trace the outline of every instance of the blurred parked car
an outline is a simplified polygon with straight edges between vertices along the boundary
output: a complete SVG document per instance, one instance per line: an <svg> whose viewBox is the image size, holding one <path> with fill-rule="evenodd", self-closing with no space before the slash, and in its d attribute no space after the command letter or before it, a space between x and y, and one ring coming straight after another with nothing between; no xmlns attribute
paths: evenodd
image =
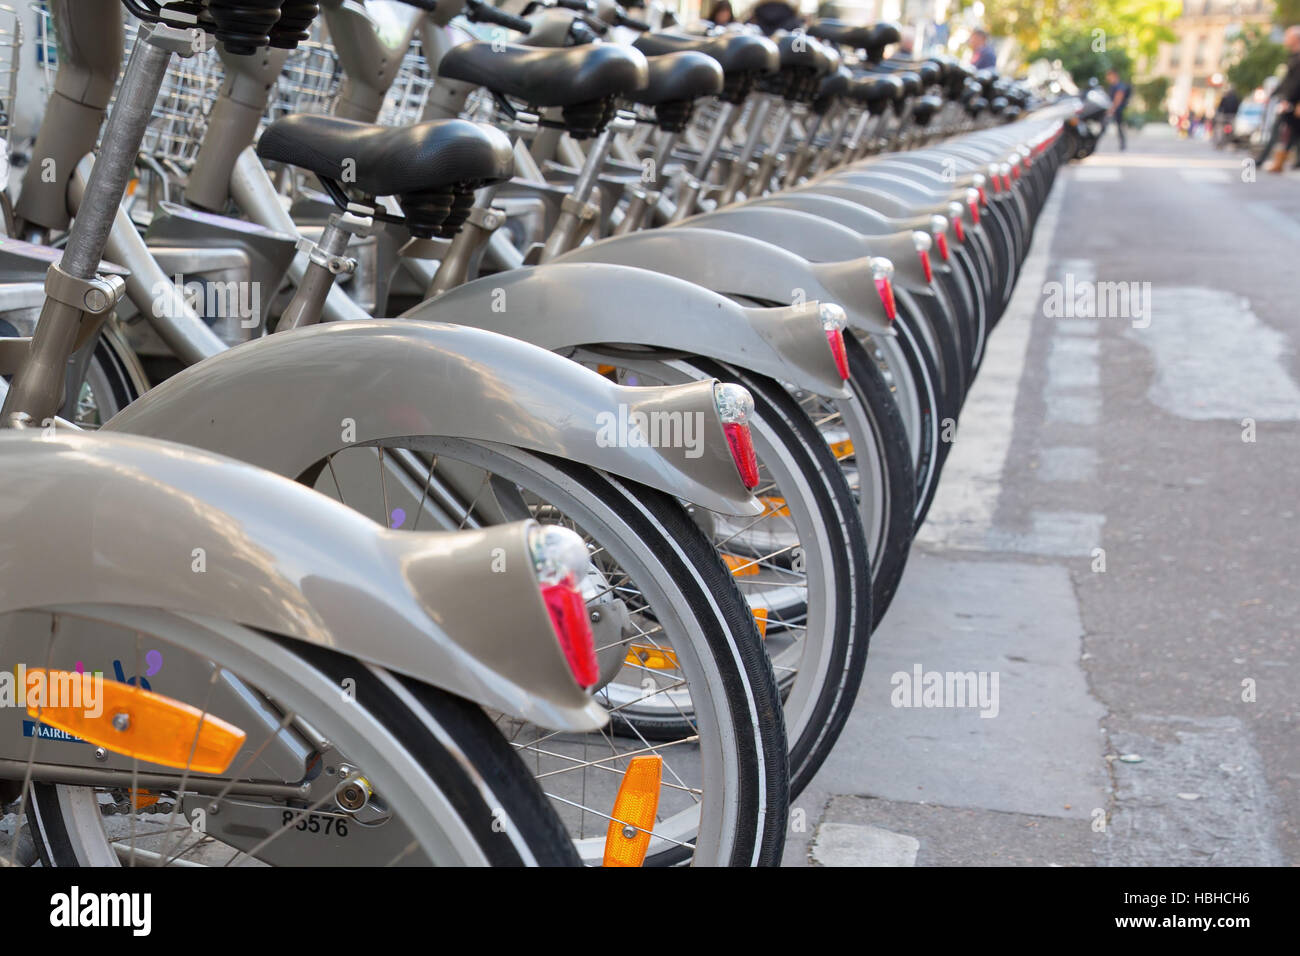
<svg viewBox="0 0 1300 956"><path fill-rule="evenodd" d="M1236 115L1225 130L1225 138L1234 145L1255 146L1262 141L1267 104L1251 99L1241 104Z"/></svg>

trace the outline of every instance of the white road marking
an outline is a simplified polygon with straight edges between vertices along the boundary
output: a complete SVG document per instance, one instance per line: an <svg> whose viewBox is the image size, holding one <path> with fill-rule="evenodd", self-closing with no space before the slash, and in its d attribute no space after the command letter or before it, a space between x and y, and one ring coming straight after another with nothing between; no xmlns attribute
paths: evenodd
<svg viewBox="0 0 1300 956"><path fill-rule="evenodd" d="M1118 182L1121 178L1121 169L1116 166L1095 166L1084 165L1075 169L1073 179L1079 182Z"/></svg>
<svg viewBox="0 0 1300 956"><path fill-rule="evenodd" d="M1092 550L1100 546L1105 520L1105 515L1087 512L1060 512L1032 511L1030 517L1030 528L1027 532L1008 529L995 529L987 535L987 549L995 551L1079 558L1091 556Z"/></svg>
<svg viewBox="0 0 1300 956"><path fill-rule="evenodd" d="M984 549L1001 489L1002 477L1014 429L1014 412L1025 363L1025 356L1033 322L1041 318L1041 298L1064 189L1055 190L1043 210L1030 254L1026 259L1016 289L994 334L990 336L982 366L965 403L955 444L945 465L941 483L925 524L916 537L919 542L949 548Z"/></svg>
<svg viewBox="0 0 1300 956"><path fill-rule="evenodd" d="M1208 167L1192 167L1179 169L1179 174L1185 181L1195 183L1208 183L1225 184L1231 182L1233 178L1228 169Z"/></svg>
<svg viewBox="0 0 1300 956"><path fill-rule="evenodd" d="M1098 456L1095 449L1086 447L1053 446L1042 448L1039 457L1039 465L1034 474L1039 480L1053 482L1094 482L1097 476Z"/></svg>
<svg viewBox="0 0 1300 956"><path fill-rule="evenodd" d="M1094 319L1063 319L1057 320L1056 327L1058 334L1076 336L1095 336L1099 329L1099 321Z"/></svg>
<svg viewBox="0 0 1300 956"><path fill-rule="evenodd" d="M1049 342L1052 355L1071 356L1082 356L1095 359L1099 356L1100 344L1097 340L1084 337L1070 336L1056 336Z"/></svg>
<svg viewBox="0 0 1300 956"><path fill-rule="evenodd" d="M1060 351L1054 348L1048 355L1046 363L1049 381L1052 387L1058 389L1072 389L1095 388L1100 385L1100 372L1098 362L1095 355L1082 354Z"/></svg>
<svg viewBox="0 0 1300 956"><path fill-rule="evenodd" d="M1099 397L1087 395L1068 395L1048 388L1043 395L1046 409L1045 422L1049 424L1068 424L1090 426L1097 425L1100 419L1101 402Z"/></svg>
<svg viewBox="0 0 1300 956"><path fill-rule="evenodd" d="M1284 359L1288 345L1286 336L1257 318L1248 300L1232 293L1214 289L1190 287L1164 287L1152 291L1153 316L1147 329L1127 328L1125 334L1150 348L1157 371L1147 396L1151 402L1172 415L1193 420L1240 420L1247 417L1258 420L1289 421L1300 419L1300 389L1287 371Z"/></svg>

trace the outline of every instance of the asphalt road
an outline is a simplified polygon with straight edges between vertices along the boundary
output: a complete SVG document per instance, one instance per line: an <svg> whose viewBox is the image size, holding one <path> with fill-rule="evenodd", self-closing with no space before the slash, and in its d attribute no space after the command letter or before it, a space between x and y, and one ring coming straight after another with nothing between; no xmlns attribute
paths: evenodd
<svg viewBox="0 0 1300 956"><path fill-rule="evenodd" d="M1300 863L1300 653L1300 489L1300 307L1300 173L1252 175L1244 156L1156 131L1133 135L1124 154L1110 138L1095 156L1062 172L1038 231L1030 260L965 409L932 517L918 539L900 594L877 634L857 708L835 753L795 805L786 864L967 865L1258 865ZM910 693L931 674L975 674L976 707L953 694L928 701ZM1130 300L1105 296L1105 282L1124 283ZM1104 293L1090 310L1083 288Z"/></svg>

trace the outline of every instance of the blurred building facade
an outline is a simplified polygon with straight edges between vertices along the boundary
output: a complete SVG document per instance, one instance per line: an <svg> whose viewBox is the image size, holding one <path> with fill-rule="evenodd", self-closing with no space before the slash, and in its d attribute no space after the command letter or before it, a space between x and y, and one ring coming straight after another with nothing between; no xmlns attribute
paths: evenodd
<svg viewBox="0 0 1300 956"><path fill-rule="evenodd" d="M1267 28L1272 18L1274 0L1184 0L1182 15L1171 25L1178 38L1175 42L1162 44L1156 58L1138 71L1143 78L1165 77L1170 83L1167 105L1170 114L1199 113L1214 109L1221 94L1222 75L1226 69L1233 39L1248 25L1258 25ZM1251 91L1239 91L1245 96Z"/></svg>

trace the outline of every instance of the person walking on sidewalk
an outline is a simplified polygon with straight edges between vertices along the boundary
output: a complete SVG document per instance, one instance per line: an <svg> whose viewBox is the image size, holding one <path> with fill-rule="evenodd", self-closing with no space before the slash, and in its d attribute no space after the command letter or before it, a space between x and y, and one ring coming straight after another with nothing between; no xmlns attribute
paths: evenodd
<svg viewBox="0 0 1300 956"><path fill-rule="evenodd" d="M1272 96L1278 100L1277 117L1266 145L1256 159L1258 165L1268 161L1271 152L1274 159L1267 167L1270 172L1280 173L1284 166L1287 153L1291 148L1300 144L1300 25L1293 25L1285 31L1283 43L1288 53L1286 73ZM1296 166L1300 166L1299 158Z"/></svg>
<svg viewBox="0 0 1300 956"><path fill-rule="evenodd" d="M1113 120L1115 124L1121 152L1126 149L1126 140L1124 130L1124 112L1132 93L1132 86L1121 79L1117 69L1111 68L1106 73L1109 93L1111 97L1111 104L1106 114L1108 123Z"/></svg>

